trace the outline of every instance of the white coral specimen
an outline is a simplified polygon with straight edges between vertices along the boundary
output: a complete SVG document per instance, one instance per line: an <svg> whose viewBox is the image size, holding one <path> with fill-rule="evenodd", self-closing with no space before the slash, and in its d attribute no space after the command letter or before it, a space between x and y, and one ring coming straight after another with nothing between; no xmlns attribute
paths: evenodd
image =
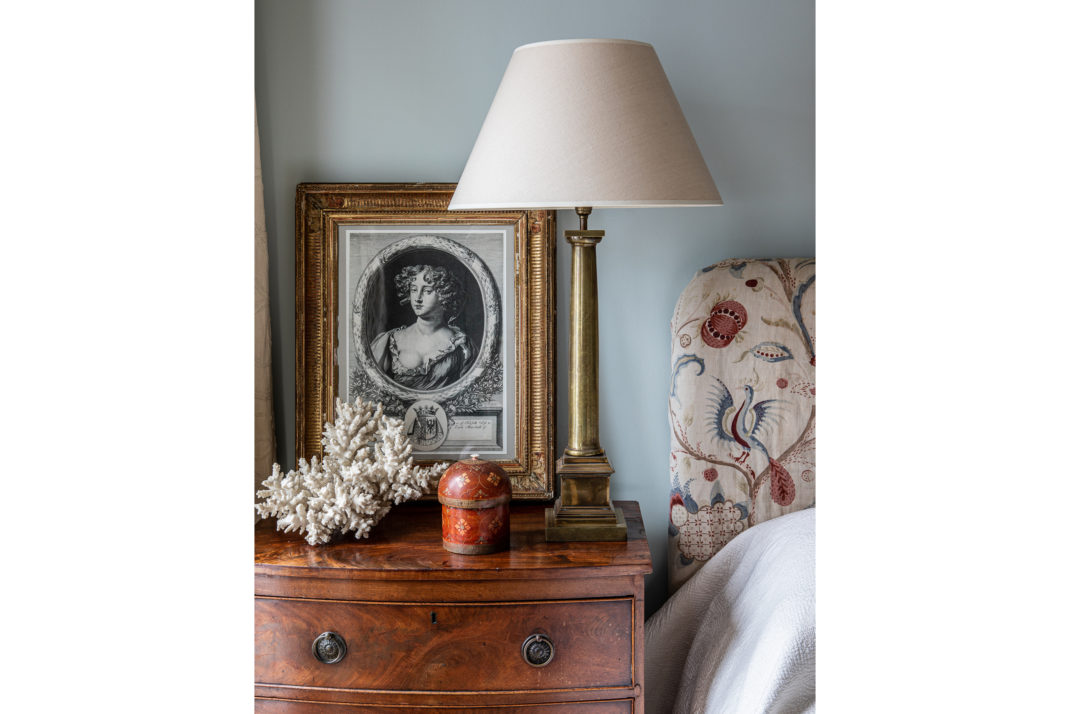
<svg viewBox="0 0 1070 714"><path fill-rule="evenodd" d="M449 463L440 463L430 467L415 466L411 455L412 446L403 434L403 421L384 415L382 405L374 405L358 399L351 404L336 399L336 420L324 426L324 458L300 459L298 469L283 475L279 465L275 463L272 475L262 482L264 489L256 493L263 500L255 506L260 517L276 517L278 530L303 532L309 544L327 543L335 532L355 531L355 538L366 537L392 506L419 497L428 491L434 477L440 476Z"/></svg>

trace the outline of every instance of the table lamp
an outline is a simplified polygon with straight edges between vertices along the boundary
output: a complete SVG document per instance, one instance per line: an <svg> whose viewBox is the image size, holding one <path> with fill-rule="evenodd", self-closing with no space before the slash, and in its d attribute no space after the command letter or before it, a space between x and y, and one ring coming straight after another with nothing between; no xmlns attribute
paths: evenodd
<svg viewBox="0 0 1070 714"><path fill-rule="evenodd" d="M614 471L599 439L598 350L598 310L595 248L606 232L587 229L587 218L593 208L701 206L723 204L652 45L628 40L586 39L542 42L520 46L514 52L449 205L450 210L493 209L575 209L581 229L564 231L572 250L570 310L568 444L557 464L561 493L546 514L547 541L618 541L628 539L623 514L610 501L610 476Z"/></svg>

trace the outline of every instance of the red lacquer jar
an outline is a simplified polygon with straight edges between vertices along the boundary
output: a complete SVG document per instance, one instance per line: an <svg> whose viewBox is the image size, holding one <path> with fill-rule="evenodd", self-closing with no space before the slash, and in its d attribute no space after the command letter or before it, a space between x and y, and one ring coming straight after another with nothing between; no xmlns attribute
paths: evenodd
<svg viewBox="0 0 1070 714"><path fill-rule="evenodd" d="M511 498L510 480L501 467L492 462L480 460L474 453L469 459L457 462L448 468L439 481L438 499L442 505L442 527L443 547L450 552L462 554L484 554L508 548L510 535L509 520L509 502Z"/></svg>

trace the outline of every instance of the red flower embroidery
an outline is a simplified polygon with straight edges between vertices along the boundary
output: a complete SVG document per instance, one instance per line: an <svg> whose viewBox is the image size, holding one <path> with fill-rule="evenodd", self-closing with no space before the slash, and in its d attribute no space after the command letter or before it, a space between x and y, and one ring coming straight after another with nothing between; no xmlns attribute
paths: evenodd
<svg viewBox="0 0 1070 714"><path fill-rule="evenodd" d="M716 468L710 468L703 471L703 476L707 481L711 482L715 481L718 477L718 473Z"/></svg>
<svg viewBox="0 0 1070 714"><path fill-rule="evenodd" d="M743 305L738 302L730 300L718 303L713 308L708 319L704 322L700 332L703 341L710 346L716 348L722 348L731 343L735 336L745 325L747 321L747 312Z"/></svg>

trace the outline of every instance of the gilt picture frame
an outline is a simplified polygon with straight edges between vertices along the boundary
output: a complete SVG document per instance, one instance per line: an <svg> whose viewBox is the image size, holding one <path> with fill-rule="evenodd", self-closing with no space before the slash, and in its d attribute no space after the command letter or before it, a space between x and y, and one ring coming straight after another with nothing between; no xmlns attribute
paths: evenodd
<svg viewBox="0 0 1070 714"><path fill-rule="evenodd" d="M300 183L296 191L296 386L297 458L322 455L322 425L333 419L335 397L382 402L386 414L402 419L419 463L460 460L474 453L500 464L510 477L515 499L545 500L553 497L555 306L555 213L551 211L447 211L455 183L361 184Z"/></svg>

